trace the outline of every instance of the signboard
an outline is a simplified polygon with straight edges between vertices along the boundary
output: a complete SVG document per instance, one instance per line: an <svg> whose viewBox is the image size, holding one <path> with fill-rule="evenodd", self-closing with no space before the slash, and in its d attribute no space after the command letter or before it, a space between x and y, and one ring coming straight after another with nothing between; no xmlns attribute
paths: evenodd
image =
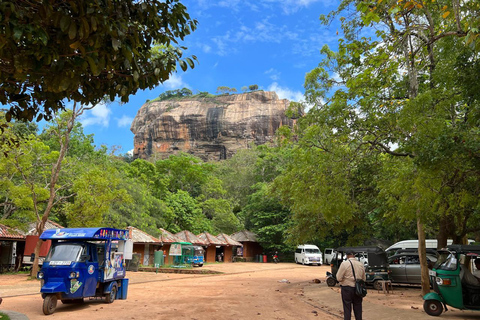
<svg viewBox="0 0 480 320"><path fill-rule="evenodd" d="M172 244L170 248L169 255L172 256L181 256L182 254L182 249L181 244Z"/></svg>

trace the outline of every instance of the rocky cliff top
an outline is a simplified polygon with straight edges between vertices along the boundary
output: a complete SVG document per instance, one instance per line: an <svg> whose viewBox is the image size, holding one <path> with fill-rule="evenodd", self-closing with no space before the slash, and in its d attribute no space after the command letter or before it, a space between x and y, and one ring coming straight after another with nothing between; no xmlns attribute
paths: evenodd
<svg viewBox="0 0 480 320"><path fill-rule="evenodd" d="M219 160L229 158L239 149L247 148L251 143L262 144L273 140L276 130L283 125L292 125L294 121L284 116L289 103L287 99L279 99L275 92L256 91L241 94L221 95L212 97L199 95L160 101L148 102L140 108L131 126L131 130L134 134L134 158L147 158L154 154L162 158L183 151L194 155L206 160Z"/></svg>

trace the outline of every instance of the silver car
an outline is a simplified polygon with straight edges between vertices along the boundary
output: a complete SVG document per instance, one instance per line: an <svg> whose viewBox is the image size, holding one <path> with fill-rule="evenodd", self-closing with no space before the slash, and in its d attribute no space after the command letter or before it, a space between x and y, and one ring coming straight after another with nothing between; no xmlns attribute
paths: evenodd
<svg viewBox="0 0 480 320"><path fill-rule="evenodd" d="M395 283L421 284L421 270L419 257L418 253L401 253L389 257L390 279ZM435 255L427 254L427 263L430 269L432 268L437 259Z"/></svg>

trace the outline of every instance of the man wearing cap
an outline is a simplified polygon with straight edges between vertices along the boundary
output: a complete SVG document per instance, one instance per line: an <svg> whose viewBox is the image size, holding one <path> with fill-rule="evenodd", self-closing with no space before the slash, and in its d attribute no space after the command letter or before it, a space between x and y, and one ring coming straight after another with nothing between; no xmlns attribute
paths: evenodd
<svg viewBox="0 0 480 320"><path fill-rule="evenodd" d="M356 320L362 320L362 302L363 298L355 294L355 279L362 279L366 282L366 276L364 266L361 262L356 259L353 251L346 251L347 260L342 262L338 270L336 277L340 284L341 288L341 293L344 312L344 320L351 320L352 303L355 317ZM354 278L353 269L356 273Z"/></svg>

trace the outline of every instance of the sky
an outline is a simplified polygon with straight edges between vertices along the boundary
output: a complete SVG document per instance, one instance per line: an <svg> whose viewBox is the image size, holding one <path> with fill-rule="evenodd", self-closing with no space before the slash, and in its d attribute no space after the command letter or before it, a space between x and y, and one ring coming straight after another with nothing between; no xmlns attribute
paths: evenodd
<svg viewBox="0 0 480 320"><path fill-rule="evenodd" d="M116 103L98 105L83 115L81 120L85 134L93 134L96 146L106 145L110 149L116 148L116 154L124 154L133 149L133 134L129 129L137 112L144 103L157 97L164 91L187 87L195 93L205 91L215 94L218 86L227 86L241 92L242 87L257 84L261 90L274 91L282 98L297 102L303 99L305 74L317 67L322 58L319 52L324 45L328 45L335 50L337 46L339 25L324 26L319 22L320 14L327 14L338 7L339 0L181 0L192 18L198 20L197 29L180 44L188 48L184 53L184 57L194 55L199 59L194 69L173 73L169 80L152 90L139 91L130 97L129 103L121 105Z"/></svg>

